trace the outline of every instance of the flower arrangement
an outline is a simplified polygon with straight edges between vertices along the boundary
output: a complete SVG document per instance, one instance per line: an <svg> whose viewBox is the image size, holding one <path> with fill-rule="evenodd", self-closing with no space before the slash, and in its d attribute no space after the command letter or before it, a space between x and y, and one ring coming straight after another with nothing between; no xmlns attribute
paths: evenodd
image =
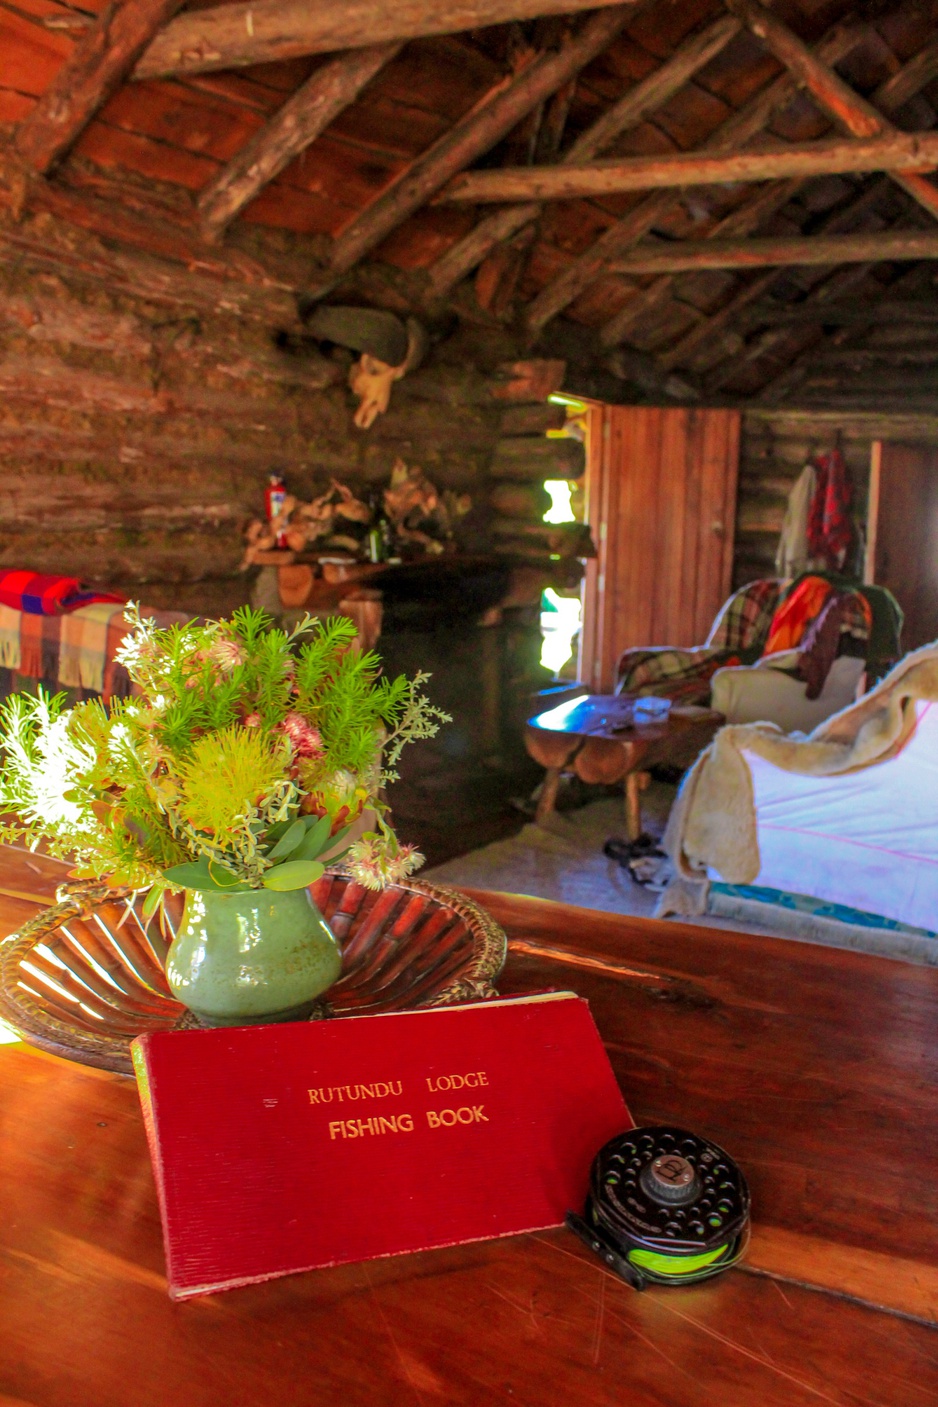
<svg viewBox="0 0 938 1407"><path fill-rule="evenodd" d="M67 708L63 696L15 694L1 706L0 841L46 842L51 854L76 861L75 876L148 891L144 912L153 914L167 889L239 891L299 889L317 880L328 863L342 862L356 880L374 889L409 875L424 861L417 850L396 840L381 794L407 742L432 736L449 716L432 706L421 690L428 676L384 678L377 654L358 649L351 620L304 618L292 632L279 630L264 612L242 607L230 619L158 629L132 605L126 611L132 627L118 655L138 689L138 696L105 704L98 699ZM371 814L373 826L352 840L351 831Z"/></svg>

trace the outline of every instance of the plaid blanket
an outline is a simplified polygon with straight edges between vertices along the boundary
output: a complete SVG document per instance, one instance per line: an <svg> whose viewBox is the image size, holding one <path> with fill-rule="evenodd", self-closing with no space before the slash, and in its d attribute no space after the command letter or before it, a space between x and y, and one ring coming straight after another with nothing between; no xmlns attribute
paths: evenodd
<svg viewBox="0 0 938 1407"><path fill-rule="evenodd" d="M72 611L96 602L125 603L125 597L84 587L78 578L66 576L42 574L26 570L0 570L0 605L25 613L43 616Z"/></svg>
<svg viewBox="0 0 938 1407"><path fill-rule="evenodd" d="M120 643L128 632L128 625L124 617L124 603L99 602L59 615L29 614L0 603L0 667L30 679L40 679L51 688L64 688L95 692L108 698L129 696L132 683L124 667L116 662L114 657ZM189 620L190 616L181 612L143 608L142 614L153 618L160 627Z"/></svg>
<svg viewBox="0 0 938 1407"><path fill-rule="evenodd" d="M617 692L662 695L682 704L709 702L711 678L718 668L754 661L760 654L785 582L780 579L763 579L751 583L735 592L726 602L716 617L706 644L695 648L656 647L629 649L619 659Z"/></svg>

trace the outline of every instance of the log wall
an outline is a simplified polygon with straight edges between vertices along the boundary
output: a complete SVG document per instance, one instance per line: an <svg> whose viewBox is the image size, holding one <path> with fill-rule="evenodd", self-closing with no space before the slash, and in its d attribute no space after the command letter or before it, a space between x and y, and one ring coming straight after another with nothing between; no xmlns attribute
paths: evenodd
<svg viewBox="0 0 938 1407"><path fill-rule="evenodd" d="M906 442L938 444L938 417L919 415L852 415L813 411L746 411L742 423L734 564L734 588L760 577L774 575L774 559L789 492L809 456L833 448L837 435L855 486L855 505L861 523L865 528L871 443L877 438Z"/></svg>
<svg viewBox="0 0 938 1407"><path fill-rule="evenodd" d="M268 472L282 471L291 491L308 498L334 476L360 489L386 484L395 458L421 465L438 487L470 493L483 521L495 512L540 517L540 497L523 483L535 458L539 476L583 472L568 447L543 438L557 413L542 400L561 383L563 362L499 364L499 347L477 348L468 333L436 346L427 365L395 385L389 411L366 433L352 425L356 401L345 385L350 354L325 358L295 324L278 346L276 334L290 314L288 298L246 312L228 284L192 274L190 303L185 273L165 285L141 263L122 286L101 275L110 254L75 230L65 233L45 216L22 225L0 216L0 566L69 572L159 604L217 614L247 599L250 582L238 573L242 521L261 510ZM497 485L503 494L497 510L489 498Z"/></svg>

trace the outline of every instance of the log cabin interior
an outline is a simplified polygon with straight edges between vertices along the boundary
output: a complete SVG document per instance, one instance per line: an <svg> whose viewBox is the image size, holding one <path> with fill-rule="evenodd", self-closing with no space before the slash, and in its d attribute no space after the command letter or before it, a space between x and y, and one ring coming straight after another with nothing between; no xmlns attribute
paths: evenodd
<svg viewBox="0 0 938 1407"><path fill-rule="evenodd" d="M21 970L16 935L52 904L66 871L42 850L0 849L0 1018L0 1203L19 1210L0 1234L0 1303L14 1330L0 1342L0 1399L34 1407L267 1401L392 1403L916 1403L936 1400L937 1226L938 734L928 715L938 696L938 10L935 0L429 0L0 0L0 694L66 689L70 701L126 698L123 602L139 601L160 625L226 618L250 603L290 629L305 615L348 618L390 676L424 671L449 724L406 756L387 794L401 838L426 852L428 883L469 889L508 936L502 995L560 987L587 996L636 1124L701 1128L744 1164L755 1196L749 1258L697 1290L653 1289L643 1298L565 1230L313 1272L182 1310L166 1301L157 1205L126 1054L65 1065L68 1000L128 1040L170 992L130 958L119 976L81 950L77 976L48 935ZM104 978L129 1006L98 1012Z"/></svg>

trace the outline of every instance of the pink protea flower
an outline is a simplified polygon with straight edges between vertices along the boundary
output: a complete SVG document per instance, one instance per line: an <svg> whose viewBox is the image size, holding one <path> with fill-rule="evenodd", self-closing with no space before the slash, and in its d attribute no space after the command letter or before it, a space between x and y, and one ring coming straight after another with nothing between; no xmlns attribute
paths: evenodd
<svg viewBox="0 0 938 1407"><path fill-rule="evenodd" d="M262 723L262 719L260 713L253 712L246 715L242 721L244 727L255 728L260 727Z"/></svg>
<svg viewBox="0 0 938 1407"><path fill-rule="evenodd" d="M236 641L224 637L220 637L214 641L207 653L208 657L214 662L223 673L229 673L244 662L245 655L242 646Z"/></svg>
<svg viewBox="0 0 938 1407"><path fill-rule="evenodd" d="M323 756L325 751L319 731L300 714L293 712L286 715L279 727L282 732L289 738L296 755L301 757Z"/></svg>

